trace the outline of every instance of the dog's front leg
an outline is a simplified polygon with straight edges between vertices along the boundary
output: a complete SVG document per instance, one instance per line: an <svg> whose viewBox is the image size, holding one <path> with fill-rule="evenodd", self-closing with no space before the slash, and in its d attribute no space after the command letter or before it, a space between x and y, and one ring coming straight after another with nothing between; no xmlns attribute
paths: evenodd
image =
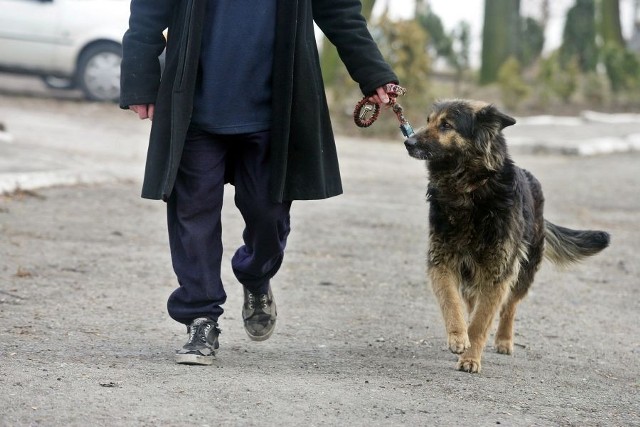
<svg viewBox="0 0 640 427"><path fill-rule="evenodd" d="M456 354L461 354L471 346L467 331L462 300L458 289L459 285L457 276L447 268L440 266L430 266L429 271L429 275L433 291L441 309L448 337L448 346L451 351Z"/></svg>
<svg viewBox="0 0 640 427"><path fill-rule="evenodd" d="M474 310L471 315L468 332L471 345L460 357L457 366L458 370L474 373L480 372L481 368L481 359L491 325L495 315L499 309L509 289L510 281L504 281L506 282L489 285L482 289L476 294Z"/></svg>

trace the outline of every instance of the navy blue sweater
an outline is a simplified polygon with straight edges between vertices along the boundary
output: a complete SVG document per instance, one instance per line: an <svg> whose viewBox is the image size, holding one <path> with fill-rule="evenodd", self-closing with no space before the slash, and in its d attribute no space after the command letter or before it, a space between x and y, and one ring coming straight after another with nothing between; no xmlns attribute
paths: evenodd
<svg viewBox="0 0 640 427"><path fill-rule="evenodd" d="M271 86L276 15L276 0L208 0L205 24L201 48L200 61L192 119L192 124L201 129L216 134L232 134L249 133L268 130L271 124Z"/></svg>

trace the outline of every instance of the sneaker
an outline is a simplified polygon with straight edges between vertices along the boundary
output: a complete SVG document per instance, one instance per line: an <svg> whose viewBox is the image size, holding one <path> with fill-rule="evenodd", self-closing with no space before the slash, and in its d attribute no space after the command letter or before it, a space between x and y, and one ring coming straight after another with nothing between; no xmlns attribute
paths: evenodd
<svg viewBox="0 0 640 427"><path fill-rule="evenodd" d="M244 303L242 313L245 331L251 340L258 341L263 341L268 339L274 332L277 313L276 304L270 287L267 294L256 294L251 292L244 288Z"/></svg>
<svg viewBox="0 0 640 427"><path fill-rule="evenodd" d="M204 317L195 319L188 327L189 338L186 344L181 349L176 352L175 359L176 363L182 364L203 365L211 365L215 357L215 350L219 348L218 336L221 332L216 321Z"/></svg>

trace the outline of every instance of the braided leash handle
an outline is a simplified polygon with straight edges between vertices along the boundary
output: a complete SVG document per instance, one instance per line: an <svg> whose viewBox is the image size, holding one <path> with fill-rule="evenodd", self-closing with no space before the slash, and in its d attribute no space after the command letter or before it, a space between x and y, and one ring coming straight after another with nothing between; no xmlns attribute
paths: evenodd
<svg viewBox="0 0 640 427"><path fill-rule="evenodd" d="M366 128L372 125L376 121L378 117L380 112L380 108L379 104L371 102L365 97L360 101L356 105L353 115L354 121L357 126L362 128Z"/></svg>
<svg viewBox="0 0 640 427"><path fill-rule="evenodd" d="M405 94L406 89L396 84L391 83L384 86L385 90L389 97L389 103L401 124L400 129L403 135L407 138L414 134L413 129L403 114L403 108L397 102L396 98ZM368 97L364 97L356 106L354 110L353 116L355 124L359 127L364 128L371 126L378 118L380 111L380 105L369 101Z"/></svg>

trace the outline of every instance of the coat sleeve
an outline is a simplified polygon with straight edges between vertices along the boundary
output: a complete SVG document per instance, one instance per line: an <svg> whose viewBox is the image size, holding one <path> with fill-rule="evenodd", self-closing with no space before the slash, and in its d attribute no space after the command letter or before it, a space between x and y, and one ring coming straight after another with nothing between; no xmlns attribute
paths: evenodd
<svg viewBox="0 0 640 427"><path fill-rule="evenodd" d="M155 103L161 76L161 70L159 57L167 44L163 32L169 25L175 5L177 0L131 0L129 26L123 37L123 54L121 66L121 84L120 107L127 108L131 105Z"/></svg>
<svg viewBox="0 0 640 427"><path fill-rule="evenodd" d="M359 84L362 91L365 95L371 95L379 87L389 82L399 83L398 78L384 59L379 49L368 30L366 21L361 12L362 7L360 0L313 0L313 13L315 22L331 42L336 46L339 55L353 79Z"/></svg>

